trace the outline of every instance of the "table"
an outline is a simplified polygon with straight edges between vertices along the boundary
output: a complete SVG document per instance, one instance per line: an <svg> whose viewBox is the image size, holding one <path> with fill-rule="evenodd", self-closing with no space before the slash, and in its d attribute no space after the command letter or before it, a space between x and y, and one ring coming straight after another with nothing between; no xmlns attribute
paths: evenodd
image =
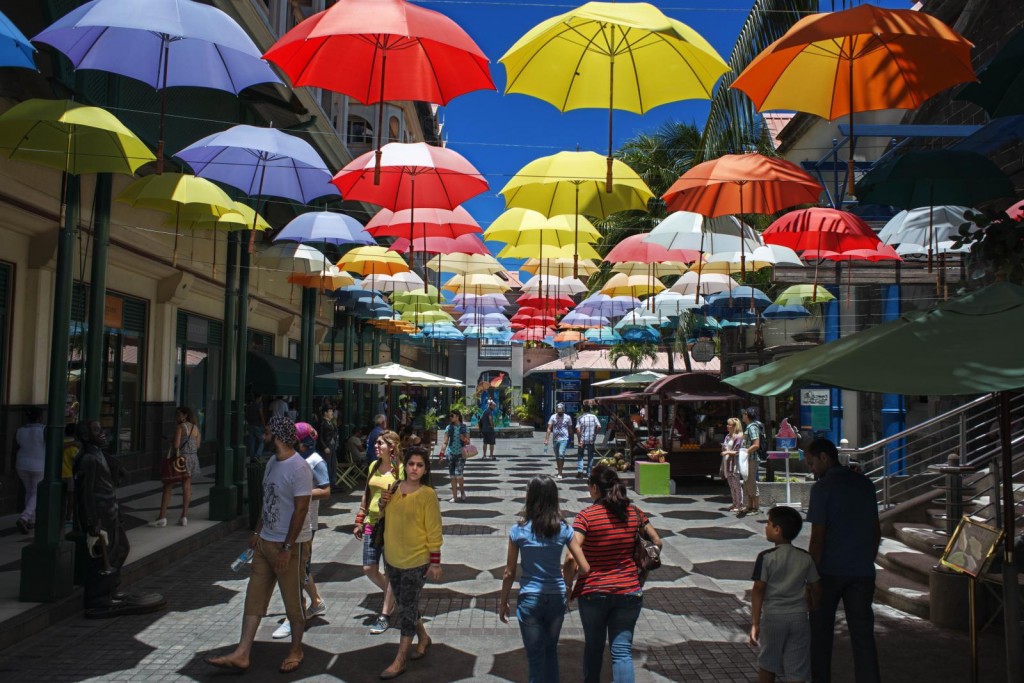
<svg viewBox="0 0 1024 683"><path fill-rule="evenodd" d="M791 496L790 468L789 464L790 460L794 458L798 460L802 458L802 452L798 450L791 450L787 451L767 451L767 459L772 460L785 460L786 494L786 505L792 506L793 502Z"/></svg>

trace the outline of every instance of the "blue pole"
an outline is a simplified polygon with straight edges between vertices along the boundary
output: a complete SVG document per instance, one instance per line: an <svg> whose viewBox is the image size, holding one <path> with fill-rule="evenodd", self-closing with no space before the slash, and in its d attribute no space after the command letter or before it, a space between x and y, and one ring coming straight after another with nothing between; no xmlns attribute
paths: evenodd
<svg viewBox="0 0 1024 683"><path fill-rule="evenodd" d="M826 288L837 298L824 305L825 325L825 343L840 339L840 322L839 299L840 293L838 287L830 286ZM834 388L830 389L831 418L831 429L825 436L837 444L843 433L843 415L842 390Z"/></svg>
<svg viewBox="0 0 1024 683"><path fill-rule="evenodd" d="M906 425L905 420L906 412L904 396L896 394L883 394L882 399L882 424L883 438L891 436L904 430ZM901 313L900 285L888 285L883 287L883 321L886 322L898 319ZM901 439L888 445L887 474L900 475L905 473L906 444L905 439Z"/></svg>

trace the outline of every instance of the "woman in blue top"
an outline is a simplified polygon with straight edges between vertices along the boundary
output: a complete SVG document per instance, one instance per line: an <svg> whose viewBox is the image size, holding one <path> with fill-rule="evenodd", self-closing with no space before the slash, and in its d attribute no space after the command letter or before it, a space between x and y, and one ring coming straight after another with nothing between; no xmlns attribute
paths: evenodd
<svg viewBox="0 0 1024 683"><path fill-rule="evenodd" d="M447 458L452 494L452 498L447 501L453 503L466 500L464 476L465 459L462 453L463 446L469 442L469 430L463 422L461 412L452 409L449 413L449 423L444 432L444 436L438 459Z"/></svg>
<svg viewBox="0 0 1024 683"><path fill-rule="evenodd" d="M550 476L537 476L530 481L527 488L526 502L518 524L510 530L506 565L499 604L499 617L503 623L508 623L510 589L516 576L516 566L522 551L522 572L518 599L517 616L529 663L529 683L556 683L559 679L557 646L566 608L566 585L561 571L563 547L567 546L582 575L589 573L589 566L570 526L563 521L558 502L558 486Z"/></svg>

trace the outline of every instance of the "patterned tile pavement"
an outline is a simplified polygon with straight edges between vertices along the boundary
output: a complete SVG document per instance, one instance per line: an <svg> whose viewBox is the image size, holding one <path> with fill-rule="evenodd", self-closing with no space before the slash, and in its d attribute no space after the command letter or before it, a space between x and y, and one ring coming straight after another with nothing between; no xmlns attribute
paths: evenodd
<svg viewBox="0 0 1024 683"><path fill-rule="evenodd" d="M651 575L636 633L634 661L638 681L756 681L755 655L745 642L749 615L749 577L755 555L765 547L762 522L756 518L737 519L723 511L728 505L721 486L704 482L681 484L677 496L635 497L665 536L664 567ZM0 677L3 681L84 680L209 680L223 677L202 662L205 655L223 652L237 640L246 576L231 572L228 565L246 544L245 532L239 532L155 574L136 587L162 591L169 597L169 609L163 613L103 621L67 620L0 653ZM445 476L437 477L445 524L443 584L427 586L421 603L435 646L424 661L411 663L403 681L526 681L526 663L518 628L500 623L496 614L507 532L521 506L526 481L534 472L555 471L538 438L498 442L498 462L471 461L467 468L468 502L450 504ZM329 607L325 616L311 621L305 640L306 659L298 673L285 677L276 672L288 646L269 637L284 613L277 597L260 629L248 680L310 680L375 681L394 655L397 632L372 637L366 630L378 611L381 599L359 568L360 548L350 531L359 492L336 496L321 508L321 527L314 550L315 577ZM928 668L931 680L964 680L950 671L968 673L966 641L961 634L938 631L925 622L879 607L879 633L883 672L916 677ZM563 680L581 680L582 630L575 609L565 620L559 649ZM566 514L573 515L589 502L583 481L569 474L561 483ZM848 642L840 624L836 650L836 681L852 681ZM998 660L996 636L982 641L990 660ZM934 653L923 663L921 648Z"/></svg>

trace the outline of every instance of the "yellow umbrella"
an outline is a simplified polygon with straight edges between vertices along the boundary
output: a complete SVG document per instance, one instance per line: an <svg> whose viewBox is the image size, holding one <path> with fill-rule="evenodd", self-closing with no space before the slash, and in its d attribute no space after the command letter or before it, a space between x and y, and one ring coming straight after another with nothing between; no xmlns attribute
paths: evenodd
<svg viewBox="0 0 1024 683"><path fill-rule="evenodd" d="M574 268L573 258L549 258L545 257L544 259L530 258L521 266L521 270L534 275L541 272L561 277L572 276ZM576 264L580 277L588 277L599 271L600 267L591 259L580 259Z"/></svg>
<svg viewBox="0 0 1024 683"><path fill-rule="evenodd" d="M208 208L201 206L197 207L190 205L185 206L173 219L169 217L165 224L176 226L176 232L179 228L190 230L208 230L214 232L213 241L213 274L216 275L217 252L216 245L216 232L234 232L244 230L266 231L271 229L270 224L252 208L242 202L232 201L233 209L219 216L210 215Z"/></svg>
<svg viewBox="0 0 1024 683"><path fill-rule="evenodd" d="M560 258L571 259L578 256L587 259L601 259L600 255L591 244L584 242L576 243L570 242L562 246L554 247L543 246L543 254L552 258ZM527 258L539 256L541 247L533 244L507 245L497 254L498 258Z"/></svg>
<svg viewBox="0 0 1024 683"><path fill-rule="evenodd" d="M208 180L190 174L174 173L153 175L134 181L121 192L117 199L134 207L160 211L173 216L175 225L175 237L172 258L172 264L176 265L176 260L179 231L182 220L194 221L204 217L216 218L234 210L236 204L220 187Z"/></svg>
<svg viewBox="0 0 1024 683"><path fill-rule="evenodd" d="M393 307L397 312L404 313L409 311L423 313L421 312L441 310L440 306L436 301L414 300L400 300L395 301Z"/></svg>
<svg viewBox="0 0 1024 683"><path fill-rule="evenodd" d="M483 240L509 243L530 243L559 246L576 238L588 242L600 241L602 234L585 216L565 215L548 216L538 211L519 207L509 209L498 216L483 233Z"/></svg>
<svg viewBox="0 0 1024 683"><path fill-rule="evenodd" d="M408 310L402 313L401 319L408 322L412 322L418 324L448 322L454 322L454 319L447 313L438 309L433 309L424 311Z"/></svg>
<svg viewBox="0 0 1024 683"><path fill-rule="evenodd" d="M463 274L492 274L506 270L494 257L488 254L439 254L427 262L426 266L437 272L445 272Z"/></svg>
<svg viewBox="0 0 1024 683"><path fill-rule="evenodd" d="M393 275L397 273L410 271L409 267L399 254L381 246L361 246L350 250L335 264L341 269L364 276L369 275Z"/></svg>
<svg viewBox="0 0 1024 683"><path fill-rule="evenodd" d="M536 97L552 104L562 112L583 108L609 108L609 151L607 159L607 191L612 192L612 110L619 109L641 114L664 103L688 99L710 99L715 82L730 68L705 39L682 22L670 18L648 3L592 2L540 23L520 38L499 60L505 66L507 74L505 93L521 93Z"/></svg>
<svg viewBox="0 0 1024 683"><path fill-rule="evenodd" d="M35 163L73 174L106 172L132 175L141 166L156 158L137 137L114 116L105 110L65 100L30 99L16 105L0 116L0 148L9 158Z"/></svg>
<svg viewBox="0 0 1024 683"><path fill-rule="evenodd" d="M422 288L412 291L395 291L387 293L396 305L400 302L437 302L439 291L434 285L428 285L426 292Z"/></svg>
<svg viewBox="0 0 1024 683"><path fill-rule="evenodd" d="M511 289L509 284L493 274L470 274L466 275L455 275L446 282L442 289L455 292L462 292L480 295L480 294L503 293Z"/></svg>
<svg viewBox="0 0 1024 683"><path fill-rule="evenodd" d="M640 275L628 276L622 273L617 273L610 278L599 292L611 296L631 296L638 297L657 293L667 289L659 280Z"/></svg>
<svg viewBox="0 0 1024 683"><path fill-rule="evenodd" d="M292 284L296 284L306 288L314 288L324 291L333 291L342 287L350 286L355 284L355 279L349 274L339 269L334 265L329 265L326 269L313 273L296 272L289 275L286 281Z"/></svg>

